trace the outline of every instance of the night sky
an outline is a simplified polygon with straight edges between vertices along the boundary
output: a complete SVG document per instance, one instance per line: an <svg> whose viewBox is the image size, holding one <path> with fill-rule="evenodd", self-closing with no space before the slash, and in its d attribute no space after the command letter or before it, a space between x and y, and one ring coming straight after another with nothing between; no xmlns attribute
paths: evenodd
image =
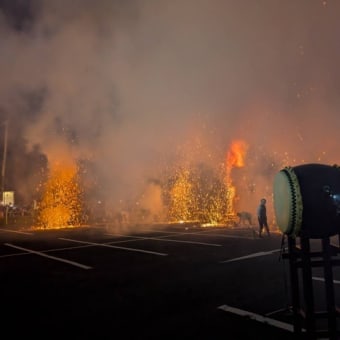
<svg viewBox="0 0 340 340"><path fill-rule="evenodd" d="M9 150L6 185L9 190L16 187L23 200L30 201L42 169L49 163L81 159L91 163L91 174L98 183L98 197L103 197L113 205L140 194L150 182L157 183L166 172L183 163L220 164L223 160L232 140L244 140L249 146L244 169L235 169L235 179L240 180L241 209L254 211L261 196L271 197L273 175L284 166L309 162L340 163L339 143L340 139L340 42L340 2L336 0L119 0L25 0L0 0L0 120L9 120Z"/></svg>

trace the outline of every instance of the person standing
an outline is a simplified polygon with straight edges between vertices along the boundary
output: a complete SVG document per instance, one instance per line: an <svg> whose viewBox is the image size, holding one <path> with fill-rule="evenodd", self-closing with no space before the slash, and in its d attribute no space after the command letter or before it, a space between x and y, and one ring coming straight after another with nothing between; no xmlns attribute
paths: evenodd
<svg viewBox="0 0 340 340"><path fill-rule="evenodd" d="M257 213L259 226L259 237L262 237L263 228L265 228L268 236L270 236L270 234L269 227L267 222L266 203L266 199L264 198L263 197L260 201L260 203L257 209Z"/></svg>

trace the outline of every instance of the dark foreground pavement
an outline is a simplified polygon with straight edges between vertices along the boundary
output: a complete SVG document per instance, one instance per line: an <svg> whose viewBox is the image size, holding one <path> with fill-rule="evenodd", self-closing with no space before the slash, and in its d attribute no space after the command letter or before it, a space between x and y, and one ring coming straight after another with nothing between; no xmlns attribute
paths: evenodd
<svg viewBox="0 0 340 340"><path fill-rule="evenodd" d="M32 338L57 339L65 338L80 339L259 339L266 340L295 339L293 332L266 322L254 320L256 315L283 322L289 326L292 322L289 310L288 266L280 258L281 235L273 234L271 238L256 238L251 229L206 228L178 226L146 226L130 229L116 230L107 226L87 227L49 231L34 231L11 227L0 229L0 274L2 334L7 334L6 339ZM225 310L229 307L251 314L247 318Z"/></svg>

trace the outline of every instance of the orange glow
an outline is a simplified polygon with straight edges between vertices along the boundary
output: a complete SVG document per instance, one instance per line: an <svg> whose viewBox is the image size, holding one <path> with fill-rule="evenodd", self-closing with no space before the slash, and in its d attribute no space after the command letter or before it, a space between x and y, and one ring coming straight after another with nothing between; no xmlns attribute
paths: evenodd
<svg viewBox="0 0 340 340"><path fill-rule="evenodd" d="M66 165L62 166L54 165L53 169L50 170L50 174L46 183L45 182L42 199L39 205L38 223L40 228L61 228L73 226L80 224L81 206L80 198L81 194L80 187L78 183L77 172L76 166Z"/></svg>
<svg viewBox="0 0 340 340"><path fill-rule="evenodd" d="M167 192L169 205L168 216L168 220L172 223L196 222L213 224L222 223L224 219L226 210L226 190L223 182L224 172L217 171L199 168L193 164L187 168L181 167L175 171L176 173L169 186L165 191Z"/></svg>
<svg viewBox="0 0 340 340"><path fill-rule="evenodd" d="M188 170L183 170L185 171L180 172L178 177L171 190L170 195L171 193L171 198L170 215L173 220L182 220L186 221L192 219L192 199L194 195L192 191L193 189L193 185L190 181L190 174Z"/></svg>
<svg viewBox="0 0 340 340"><path fill-rule="evenodd" d="M230 148L227 153L226 160L226 164L227 174L234 167L243 167L245 164L245 157L248 147L248 146L244 141L240 140L237 140L232 142Z"/></svg>
<svg viewBox="0 0 340 340"><path fill-rule="evenodd" d="M236 213L234 208L236 193L236 189L233 183L231 176L231 172L234 167L244 167L245 163L245 158L248 146L244 141L240 140L236 140L231 143L230 148L227 153L226 160L226 175L225 182L227 194L227 220L234 221L236 217Z"/></svg>

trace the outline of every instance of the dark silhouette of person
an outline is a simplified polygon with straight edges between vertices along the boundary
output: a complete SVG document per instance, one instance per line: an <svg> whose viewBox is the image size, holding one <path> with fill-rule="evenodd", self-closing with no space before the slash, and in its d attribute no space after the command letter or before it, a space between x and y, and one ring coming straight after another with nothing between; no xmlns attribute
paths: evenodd
<svg viewBox="0 0 340 340"><path fill-rule="evenodd" d="M257 209L257 213L259 226L259 237L262 237L263 228L265 228L268 236L270 236L270 234L269 227L267 222L266 203L266 199L264 198L263 197L260 201L260 203Z"/></svg>

